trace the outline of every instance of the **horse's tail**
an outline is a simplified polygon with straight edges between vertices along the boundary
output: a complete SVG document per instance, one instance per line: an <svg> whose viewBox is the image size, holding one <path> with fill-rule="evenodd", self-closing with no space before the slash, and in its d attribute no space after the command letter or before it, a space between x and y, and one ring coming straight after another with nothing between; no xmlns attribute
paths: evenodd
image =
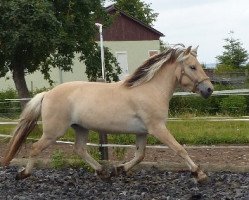
<svg viewBox="0 0 249 200"><path fill-rule="evenodd" d="M10 141L2 161L2 165L4 166L8 166L10 162L16 154L20 149L23 143L34 128L37 123L39 117L41 113L41 109L42 101L46 92L42 92L42 93L37 94L34 98L29 101L22 113L20 117L20 120L14 131L13 136Z"/></svg>

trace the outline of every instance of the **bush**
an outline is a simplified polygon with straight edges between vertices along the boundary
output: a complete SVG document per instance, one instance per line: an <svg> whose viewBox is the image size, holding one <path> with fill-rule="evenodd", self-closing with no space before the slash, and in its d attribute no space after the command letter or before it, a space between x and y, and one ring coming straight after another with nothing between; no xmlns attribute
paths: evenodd
<svg viewBox="0 0 249 200"><path fill-rule="evenodd" d="M170 115L173 116L177 116L188 113L188 114L201 115L213 115L219 112L219 105L218 98L216 97L212 97L208 99L204 99L198 96L186 97L188 96L174 96L170 102Z"/></svg>
<svg viewBox="0 0 249 200"><path fill-rule="evenodd" d="M16 90L12 89L7 89L9 90L1 91L0 92L0 100L3 101L6 99L14 99L18 98L18 96Z"/></svg>
<svg viewBox="0 0 249 200"><path fill-rule="evenodd" d="M19 115L21 111L21 107L19 102L7 101L5 100L8 99L14 99L18 98L18 96L16 90L12 89L7 89L9 90L1 91L0 92L0 117L9 118L17 118Z"/></svg>
<svg viewBox="0 0 249 200"><path fill-rule="evenodd" d="M237 116L240 115L244 115L249 113L249 96L236 96L232 95L230 96L212 96L208 99L204 99L198 96L174 96L170 102L170 116L175 117L186 114L194 116L209 115L225 114Z"/></svg>
<svg viewBox="0 0 249 200"><path fill-rule="evenodd" d="M244 115L246 112L247 107L246 104L246 98L243 96L236 96L232 95L224 98L220 101L220 104L221 110L223 114L238 115Z"/></svg>

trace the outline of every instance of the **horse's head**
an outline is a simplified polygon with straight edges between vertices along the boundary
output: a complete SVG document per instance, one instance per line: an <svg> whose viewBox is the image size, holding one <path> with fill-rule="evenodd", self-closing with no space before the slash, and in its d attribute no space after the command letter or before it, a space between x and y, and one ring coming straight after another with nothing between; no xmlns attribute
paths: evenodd
<svg viewBox="0 0 249 200"><path fill-rule="evenodd" d="M198 47L195 47L197 48L191 50L191 46L184 51L182 56L180 57L179 58L178 63L179 63L176 71L176 75L180 86L189 91L199 93L205 98L207 98L212 94L213 90L213 86L209 78L204 71L201 65L198 61L196 57L197 57L197 51Z"/></svg>

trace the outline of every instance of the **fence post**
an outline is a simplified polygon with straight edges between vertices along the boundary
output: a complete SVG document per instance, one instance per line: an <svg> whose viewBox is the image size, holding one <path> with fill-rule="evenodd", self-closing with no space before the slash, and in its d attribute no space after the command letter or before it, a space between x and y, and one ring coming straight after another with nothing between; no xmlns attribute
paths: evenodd
<svg viewBox="0 0 249 200"><path fill-rule="evenodd" d="M100 145L99 149L101 156L101 160L108 160L108 147L105 147L101 146L104 144L108 144L108 141L107 134L103 132L99 132L99 141Z"/></svg>
<svg viewBox="0 0 249 200"><path fill-rule="evenodd" d="M108 144L108 140L107 133L103 132L99 132L99 142L100 146L99 149L101 157L101 160L108 160L108 147L104 147L101 145L106 144ZM105 80L103 79L97 79L97 82L105 82Z"/></svg>

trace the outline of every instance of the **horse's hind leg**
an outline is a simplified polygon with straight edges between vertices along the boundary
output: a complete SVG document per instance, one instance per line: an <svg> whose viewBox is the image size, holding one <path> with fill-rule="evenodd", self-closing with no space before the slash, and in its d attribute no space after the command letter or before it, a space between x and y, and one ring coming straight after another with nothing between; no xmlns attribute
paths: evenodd
<svg viewBox="0 0 249 200"><path fill-rule="evenodd" d="M135 157L130 161L124 164L122 164L116 167L115 170L115 175L122 174L120 173L125 173L131 169L136 165L141 162L144 158L145 154L146 142L147 135L146 134L142 134L140 135L136 135L136 144Z"/></svg>
<svg viewBox="0 0 249 200"><path fill-rule="evenodd" d="M24 170L23 170L17 174L16 178L17 180L26 178L27 177L31 175L33 167L35 163L36 158L40 153L42 151L46 148L51 144L55 142L55 139L49 138L43 135L39 140L32 145L32 148L30 153L28 162Z"/></svg>
<svg viewBox="0 0 249 200"><path fill-rule="evenodd" d="M56 142L56 141L59 137L63 136L68 127L66 124L61 124L57 123L57 126L52 125L50 126L43 126L43 134L41 138L36 142L32 145L32 148L30 153L28 162L24 170L23 170L17 174L16 178L17 180L26 178L27 177L31 175L35 162L36 158L41 152L52 144Z"/></svg>
<svg viewBox="0 0 249 200"><path fill-rule="evenodd" d="M74 128L76 136L75 145L75 152L85 161L92 167L101 178L105 178L109 177L109 174L108 174L104 171L102 166L87 152L87 148L88 134L89 131L86 129L82 127L75 125L71 127L73 127Z"/></svg>

